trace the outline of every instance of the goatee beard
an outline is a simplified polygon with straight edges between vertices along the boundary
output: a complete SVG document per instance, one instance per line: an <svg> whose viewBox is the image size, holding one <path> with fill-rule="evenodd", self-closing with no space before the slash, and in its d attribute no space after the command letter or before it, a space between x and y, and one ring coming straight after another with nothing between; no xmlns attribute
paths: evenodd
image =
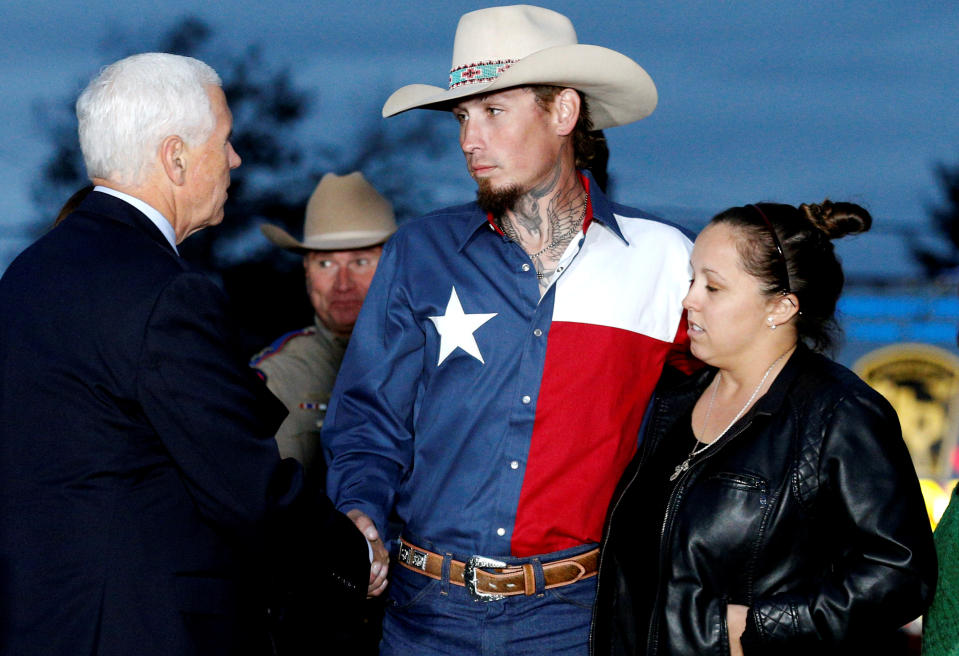
<svg viewBox="0 0 959 656"><path fill-rule="evenodd" d="M502 189L494 189L489 181L484 179L479 181L477 193L477 203L483 211L491 214L497 221L501 221L507 211L513 210L518 200L522 195L522 191L518 185L514 184Z"/></svg>

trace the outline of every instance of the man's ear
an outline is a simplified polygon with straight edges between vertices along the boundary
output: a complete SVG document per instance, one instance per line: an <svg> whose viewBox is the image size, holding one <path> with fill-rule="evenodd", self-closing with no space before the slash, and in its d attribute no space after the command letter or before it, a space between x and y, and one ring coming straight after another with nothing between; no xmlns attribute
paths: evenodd
<svg viewBox="0 0 959 656"><path fill-rule="evenodd" d="M159 158L164 171L169 180L175 185L182 186L186 181L187 157L185 144L179 136L172 135L165 138L161 143L159 150Z"/></svg>
<svg viewBox="0 0 959 656"><path fill-rule="evenodd" d="M581 99L578 92L571 88L565 88L555 96L553 103L553 110L555 118L557 122L557 128L559 136L566 136L572 133L576 126L579 116L581 105Z"/></svg>

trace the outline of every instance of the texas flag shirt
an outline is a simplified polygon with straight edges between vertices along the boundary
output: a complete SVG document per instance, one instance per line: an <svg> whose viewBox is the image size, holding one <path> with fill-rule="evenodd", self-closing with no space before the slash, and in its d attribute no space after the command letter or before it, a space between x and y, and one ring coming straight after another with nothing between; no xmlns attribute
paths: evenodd
<svg viewBox="0 0 959 656"><path fill-rule="evenodd" d="M689 287L691 241L677 228L637 210L611 204L584 173L591 198L584 229L564 253L551 286L542 298L532 262L522 248L497 230L475 203L443 210L404 224L387 244L343 360L322 432L329 463L328 492L341 511L357 508L370 515L382 533L394 505L410 542L466 558L471 555L527 557L598 542L614 487L636 449L638 434L653 389L667 360L683 369L691 366L681 302Z"/></svg>

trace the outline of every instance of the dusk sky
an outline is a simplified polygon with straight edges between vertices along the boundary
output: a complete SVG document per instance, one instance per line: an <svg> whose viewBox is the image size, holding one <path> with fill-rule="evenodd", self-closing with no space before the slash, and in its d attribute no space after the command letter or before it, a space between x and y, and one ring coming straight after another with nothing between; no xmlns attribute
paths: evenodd
<svg viewBox="0 0 959 656"><path fill-rule="evenodd" d="M629 55L648 71L658 87L660 104L650 119L608 131L616 200L655 211L675 220L705 219L728 206L763 200L799 203L829 198L861 202L875 215L876 231L839 247L853 271L879 267L890 275L912 275L916 271L900 242L904 233L923 234L930 206L943 200L932 169L937 162L959 165L959 47L959 5L939 2L711 1L674 0L669 2L543 2L572 19L581 42L606 46ZM24 226L38 219L30 200L30 187L48 150L32 116L34 106L73 94L108 60L103 43L113 35L152 42L151 31L164 31L179 17L192 13L209 22L221 47L235 51L259 43L270 61L290 65L299 86L317 94L308 130L349 148L357 117L375 115L392 89L411 82L445 85L457 19L464 12L496 3L438 2L196 2L86 1L82 3L42 0L24 3L1 0L0 72L0 169L7 191L0 199L0 271L27 242ZM474 190L458 155L453 119L437 112L436 120L450 124L449 165L442 180L423 179L413 170L399 172L416 184L444 186L444 203L470 200ZM402 130L403 119L389 119Z"/></svg>

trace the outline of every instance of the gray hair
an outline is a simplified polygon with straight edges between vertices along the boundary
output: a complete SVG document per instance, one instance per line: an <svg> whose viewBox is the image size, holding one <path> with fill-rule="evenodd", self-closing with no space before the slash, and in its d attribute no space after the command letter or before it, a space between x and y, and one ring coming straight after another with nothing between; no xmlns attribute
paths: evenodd
<svg viewBox="0 0 959 656"><path fill-rule="evenodd" d="M221 86L221 80L215 71L206 64L194 58L164 53L143 53L122 59L102 69L81 94L76 105L80 144L89 177L106 179L124 185L136 186L143 183L152 166L160 144L169 135L178 135L189 145L206 142L215 127L215 119L207 90L208 86Z"/></svg>

